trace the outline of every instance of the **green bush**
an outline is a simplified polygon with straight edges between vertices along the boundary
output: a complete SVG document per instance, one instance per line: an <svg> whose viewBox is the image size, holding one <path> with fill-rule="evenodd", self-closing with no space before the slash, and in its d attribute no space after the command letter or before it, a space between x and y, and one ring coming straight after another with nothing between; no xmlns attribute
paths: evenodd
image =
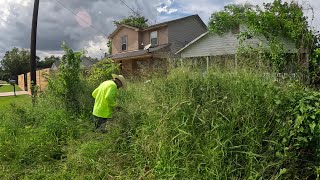
<svg viewBox="0 0 320 180"><path fill-rule="evenodd" d="M62 57L60 66L59 71L53 79L49 80L48 90L52 92L55 96L60 98L69 112L75 113L79 113L79 107L80 109L79 101L79 97L78 97L80 93L76 91L82 91L81 84L81 72L80 67L81 59L85 52L75 52L71 49L65 44L62 45L65 51L65 55Z"/></svg>
<svg viewBox="0 0 320 180"><path fill-rule="evenodd" d="M95 86L97 86L104 81L112 79L112 78L111 74L114 73L114 74L119 73L119 66L112 61L113 60L106 58L108 59L103 59L103 60L93 65L93 66L89 71L89 79L88 77L89 82L94 83Z"/></svg>

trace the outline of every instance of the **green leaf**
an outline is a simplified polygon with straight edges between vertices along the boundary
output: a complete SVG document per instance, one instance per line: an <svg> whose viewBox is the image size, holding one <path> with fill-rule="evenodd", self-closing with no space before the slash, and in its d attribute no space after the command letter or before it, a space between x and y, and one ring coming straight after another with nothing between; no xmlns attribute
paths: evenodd
<svg viewBox="0 0 320 180"><path fill-rule="evenodd" d="M284 168L280 170L280 176L286 173L288 171L286 170L288 169Z"/></svg>
<svg viewBox="0 0 320 180"><path fill-rule="evenodd" d="M275 101L276 105L280 105L282 103L281 100L277 100Z"/></svg>
<svg viewBox="0 0 320 180"><path fill-rule="evenodd" d="M305 137L298 136L297 139L299 142L308 142L307 138Z"/></svg>
<svg viewBox="0 0 320 180"><path fill-rule="evenodd" d="M304 117L302 116L298 116L296 119L294 127L297 128L301 125L304 120Z"/></svg>
<svg viewBox="0 0 320 180"><path fill-rule="evenodd" d="M309 123L310 130L311 128L311 133L315 134L314 133L314 130L316 126L316 123L313 121L310 125Z"/></svg>

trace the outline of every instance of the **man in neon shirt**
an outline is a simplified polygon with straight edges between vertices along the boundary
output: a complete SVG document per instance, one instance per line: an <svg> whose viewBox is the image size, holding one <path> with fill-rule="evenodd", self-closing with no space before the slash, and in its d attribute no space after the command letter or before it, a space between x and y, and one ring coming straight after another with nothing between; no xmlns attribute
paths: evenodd
<svg viewBox="0 0 320 180"><path fill-rule="evenodd" d="M95 118L96 122L95 123L95 127L96 131L105 132L105 125L112 117L114 108L117 104L116 102L116 98L118 93L118 89L126 86L126 82L125 78L121 75L118 75L112 74L113 79L111 80L105 81L98 86L93 92L92 95L95 100L95 102L93 110L93 114Z"/></svg>

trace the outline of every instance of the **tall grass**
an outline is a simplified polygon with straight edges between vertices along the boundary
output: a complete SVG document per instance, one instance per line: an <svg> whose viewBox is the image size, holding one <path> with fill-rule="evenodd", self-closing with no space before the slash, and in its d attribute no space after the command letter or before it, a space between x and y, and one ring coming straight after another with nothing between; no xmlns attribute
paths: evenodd
<svg viewBox="0 0 320 180"><path fill-rule="evenodd" d="M286 109L278 106L276 102L278 96L289 99L302 89L293 85L281 87L271 80L261 75L245 71L226 72L216 69L204 74L200 72L191 72L187 69L182 68L171 73L167 78L155 79L149 84L140 84L136 88L141 90L126 96L122 99L123 106L127 107L126 112L119 117L129 119L135 124L131 128L132 136L129 142L131 156L136 158L135 162L139 162L140 168L151 167L152 174L156 177L165 178L182 178L187 177L197 179L203 178L208 179L233 178L245 179L272 178L279 176L284 164L276 158L277 147L280 140L278 129L278 117L285 114ZM135 97L134 104L131 96Z"/></svg>
<svg viewBox="0 0 320 180"><path fill-rule="evenodd" d="M317 110L300 112L302 105L316 107L319 100L317 93L294 83L286 83L280 84L271 77L247 70L225 70L214 68L205 73L195 69L179 68L173 70L165 76L152 78L148 81L132 82L126 90L120 90L119 103L122 109L116 112L106 134L99 134L92 132L93 124L88 113L93 105L90 93L90 82L82 80L82 86L87 87L87 91L78 91L80 114L75 115L64 109L64 104L53 94L48 93L39 98L38 106L30 109L19 106L13 106L11 111L0 118L0 161L1 167L0 178L7 179L17 178L42 179L46 178L61 179L223 179L304 179L317 177L318 159L309 153L316 154L319 150L310 148L318 140L309 140L311 136L317 139L319 134L301 133L295 130L301 126L291 124L303 113L306 120L299 124L307 129L310 117L320 118ZM301 145L299 138L308 138L307 143ZM313 120L316 124L315 131L319 129L317 120ZM313 101L304 99L308 95Z"/></svg>

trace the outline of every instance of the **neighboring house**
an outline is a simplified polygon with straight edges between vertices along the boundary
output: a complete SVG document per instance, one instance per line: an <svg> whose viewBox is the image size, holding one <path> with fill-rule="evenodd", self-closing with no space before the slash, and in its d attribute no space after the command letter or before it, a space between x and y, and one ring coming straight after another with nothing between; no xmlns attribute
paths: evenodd
<svg viewBox="0 0 320 180"><path fill-rule="evenodd" d="M91 58L84 57L83 56L82 61L80 64L80 68L83 69L89 69L94 64L98 62L99 61ZM54 71L58 70L60 65L60 62L59 61L54 63L53 64L50 69Z"/></svg>
<svg viewBox="0 0 320 180"><path fill-rule="evenodd" d="M180 49L200 35L207 31L207 27L198 15L193 15L187 17L153 25L143 29L141 29L126 25L120 25L109 37L112 43L112 53L108 57L116 62L121 64L122 73L133 73L140 70L149 70L163 66L163 59L171 57L180 57L174 53Z"/></svg>
<svg viewBox="0 0 320 180"><path fill-rule="evenodd" d="M240 32L244 32L248 29L243 25L238 28L237 31L230 32L219 35L213 34L206 32L201 35L181 49L175 53L184 58L189 58L193 59L199 57L211 57L207 59L217 60L223 61L230 60L236 63L236 55L238 50L240 46L240 41L238 37ZM260 44L264 47L268 47L268 40L264 36L260 35L260 36L251 37L245 40L242 45L245 46L258 47ZM288 39L280 37L279 39L283 44L287 54L291 54L298 53L298 50L294 42ZM300 52L302 61L307 62L306 57L306 53ZM208 60L204 63L209 63Z"/></svg>

